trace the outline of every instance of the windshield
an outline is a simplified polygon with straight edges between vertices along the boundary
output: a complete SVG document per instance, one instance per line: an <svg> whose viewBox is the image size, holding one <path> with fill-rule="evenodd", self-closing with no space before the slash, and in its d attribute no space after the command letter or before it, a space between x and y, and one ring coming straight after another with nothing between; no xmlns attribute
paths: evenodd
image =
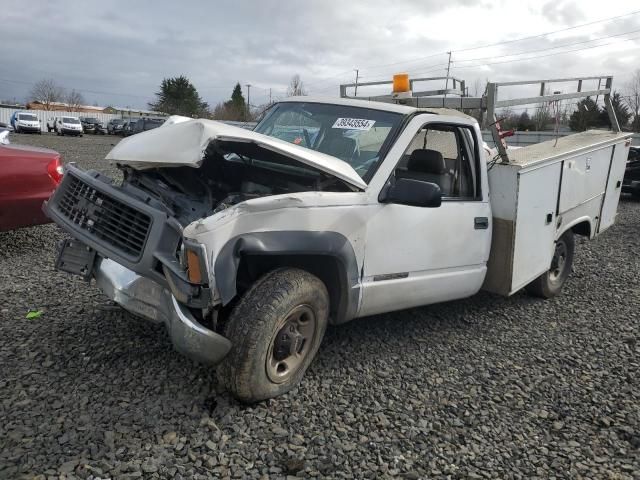
<svg viewBox="0 0 640 480"><path fill-rule="evenodd" d="M87 118L86 121L88 123L99 123L99 120L96 118Z"/></svg>
<svg viewBox="0 0 640 480"><path fill-rule="evenodd" d="M403 116L400 114L359 107L313 103L284 102L274 106L256 127L255 131L336 157L350 164L363 180L378 162L381 150L391 132L399 127Z"/></svg>
<svg viewBox="0 0 640 480"><path fill-rule="evenodd" d="M113 119L115 120L111 120L112 125L113 124L117 124L117 125L125 123L124 122L124 121L120 119Z"/></svg>
<svg viewBox="0 0 640 480"><path fill-rule="evenodd" d="M80 123L78 119L71 117L63 117L62 121L63 123L72 124L78 124Z"/></svg>
<svg viewBox="0 0 640 480"><path fill-rule="evenodd" d="M37 119L36 115L30 114L19 114L18 116L19 120L32 121L36 121Z"/></svg>

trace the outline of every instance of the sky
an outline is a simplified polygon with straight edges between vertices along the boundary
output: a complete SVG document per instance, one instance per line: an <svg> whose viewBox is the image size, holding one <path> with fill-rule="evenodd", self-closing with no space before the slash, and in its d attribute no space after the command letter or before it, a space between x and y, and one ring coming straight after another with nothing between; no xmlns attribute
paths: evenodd
<svg viewBox="0 0 640 480"><path fill-rule="evenodd" d="M33 84L42 79L52 79L68 90L79 89L87 103L146 109L163 78L186 75L211 106L230 97L235 82L241 82L246 97L247 84L251 84L251 104L258 106L272 99L283 98L292 75L299 74L309 94L337 96L339 83L354 82L357 68L360 82L391 79L393 73L408 72L413 78L445 75L451 50L450 74L466 80L472 94L482 94L485 82L614 74L614 88L622 88L635 70L640 68L640 3L636 0L531 1L473 0L375 0L359 1L315 0L177 1L155 0L86 2L33 0L27 1L0 0L0 100L26 101ZM373 88L359 92L379 93Z"/></svg>

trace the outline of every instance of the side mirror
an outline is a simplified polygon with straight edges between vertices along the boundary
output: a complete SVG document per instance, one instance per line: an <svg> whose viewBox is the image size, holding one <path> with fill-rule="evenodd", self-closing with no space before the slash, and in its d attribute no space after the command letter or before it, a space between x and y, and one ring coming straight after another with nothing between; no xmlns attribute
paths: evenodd
<svg viewBox="0 0 640 480"><path fill-rule="evenodd" d="M401 178L396 180L395 183L388 187L381 201L385 203L392 203L419 207L436 208L441 205L442 195L441 189L437 184L414 179Z"/></svg>

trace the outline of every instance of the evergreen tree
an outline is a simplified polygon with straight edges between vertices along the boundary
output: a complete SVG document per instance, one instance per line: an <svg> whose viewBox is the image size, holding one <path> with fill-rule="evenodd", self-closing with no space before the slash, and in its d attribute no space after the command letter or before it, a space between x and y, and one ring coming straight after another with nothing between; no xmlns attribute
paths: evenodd
<svg viewBox="0 0 640 480"><path fill-rule="evenodd" d="M235 85L231 96L230 105L239 111L246 109L246 103L242 93L241 86L239 82Z"/></svg>
<svg viewBox="0 0 640 480"><path fill-rule="evenodd" d="M627 125L631 117L631 113L627 105L623 101L623 99L619 92L614 92L611 98L612 105L618 121L621 128ZM608 114L606 108L603 108L600 114L600 121L601 125L611 127Z"/></svg>
<svg viewBox="0 0 640 480"><path fill-rule="evenodd" d="M572 131L584 131L590 128L600 126L600 111L594 100L589 97L587 97L579 102L578 102L576 111L573 112L569 120L569 125Z"/></svg>
<svg viewBox="0 0 640 480"><path fill-rule="evenodd" d="M203 116L207 114L208 104L202 100L194 86L184 75L177 77L163 79L160 87L160 91L156 93L157 100L148 104L150 108L156 111L172 114L192 117L197 116Z"/></svg>

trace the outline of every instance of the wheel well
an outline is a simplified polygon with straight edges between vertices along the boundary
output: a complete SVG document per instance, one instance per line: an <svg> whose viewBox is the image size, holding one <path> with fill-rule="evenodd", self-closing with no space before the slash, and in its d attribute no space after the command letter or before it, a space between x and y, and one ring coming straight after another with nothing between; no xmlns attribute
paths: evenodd
<svg viewBox="0 0 640 480"><path fill-rule="evenodd" d="M589 238L591 237L591 226L589 222L585 220L585 221L582 222L575 225L571 227L572 231L576 234L585 236Z"/></svg>
<svg viewBox="0 0 640 480"><path fill-rule="evenodd" d="M256 280L268 272L282 267L298 268L306 271L318 277L326 286L330 299L330 323L340 323L345 319L348 303L348 284L344 266L338 258L330 255L294 255L273 255L245 254L240 257L236 280L236 289L238 296L243 294Z"/></svg>

